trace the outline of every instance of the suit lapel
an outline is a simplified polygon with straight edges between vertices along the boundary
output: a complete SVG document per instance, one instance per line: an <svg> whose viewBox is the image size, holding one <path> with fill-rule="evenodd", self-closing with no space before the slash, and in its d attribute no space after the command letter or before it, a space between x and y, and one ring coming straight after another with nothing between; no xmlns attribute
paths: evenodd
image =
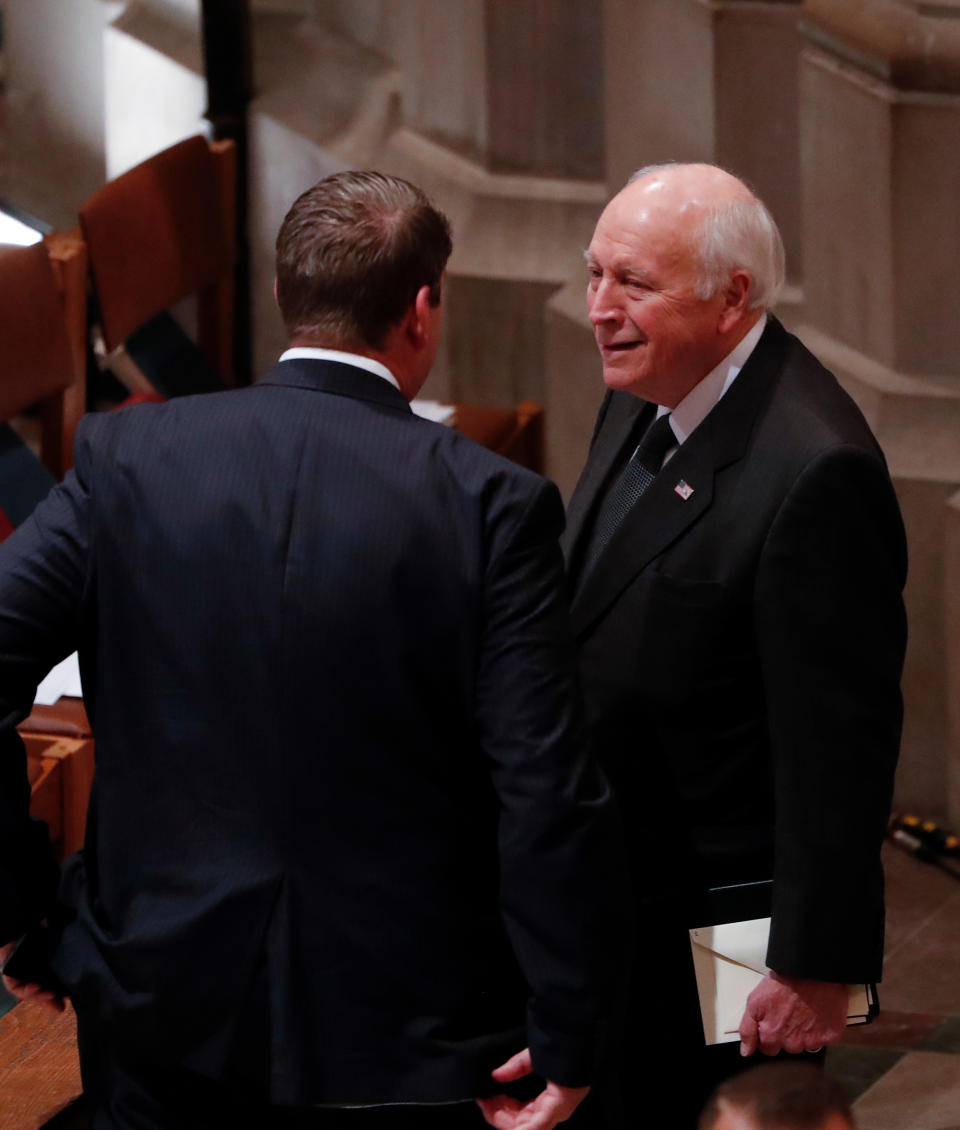
<svg viewBox="0 0 960 1130"><path fill-rule="evenodd" d="M744 457L755 418L780 371L787 338L782 326L771 316L763 336L732 386L664 468L609 541L591 572L584 579L573 599L571 614L574 633L581 637L646 566L707 513L713 500L715 477L718 471ZM608 457L606 447L621 447L626 434L620 421L610 421L617 429L601 449L602 467L596 476L585 471L581 482L591 494L580 502L582 513L575 535L582 543L585 517L596 503L600 488L616 456ZM645 403L636 399L640 412ZM600 447L602 432L595 446Z"/></svg>
<svg viewBox="0 0 960 1130"><path fill-rule="evenodd" d="M707 510L713 497L714 461L712 444L701 425L661 471L654 482L616 530L576 595L571 609L574 632L579 635L594 623L647 564L675 540ZM683 497L684 487L693 489L687 498Z"/></svg>
<svg viewBox="0 0 960 1130"><path fill-rule="evenodd" d="M575 564L584 549L583 538L588 522L604 492L604 488L614 468L622 458L628 441L632 439L638 419L643 412L652 417L654 406L627 393L613 393L610 398L603 423L591 450L586 464L568 505L566 527L562 543L569 564Z"/></svg>

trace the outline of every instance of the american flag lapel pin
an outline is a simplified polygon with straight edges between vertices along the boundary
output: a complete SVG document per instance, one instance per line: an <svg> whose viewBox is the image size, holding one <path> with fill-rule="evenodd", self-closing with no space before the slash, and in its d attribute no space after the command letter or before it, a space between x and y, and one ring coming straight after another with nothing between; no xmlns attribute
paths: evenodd
<svg viewBox="0 0 960 1130"><path fill-rule="evenodd" d="M694 492L694 488L689 485L685 480L681 479L676 485L674 489L675 493L684 501L688 500Z"/></svg>

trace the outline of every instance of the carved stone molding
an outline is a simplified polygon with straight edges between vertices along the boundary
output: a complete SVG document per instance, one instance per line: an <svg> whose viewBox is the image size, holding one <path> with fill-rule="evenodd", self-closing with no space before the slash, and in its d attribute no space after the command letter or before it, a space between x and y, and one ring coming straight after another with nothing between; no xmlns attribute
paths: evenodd
<svg viewBox="0 0 960 1130"><path fill-rule="evenodd" d="M920 0L805 0L802 10L803 27L808 37L820 47L850 62L899 89L944 93L960 93L960 4L955 0L924 2Z"/></svg>

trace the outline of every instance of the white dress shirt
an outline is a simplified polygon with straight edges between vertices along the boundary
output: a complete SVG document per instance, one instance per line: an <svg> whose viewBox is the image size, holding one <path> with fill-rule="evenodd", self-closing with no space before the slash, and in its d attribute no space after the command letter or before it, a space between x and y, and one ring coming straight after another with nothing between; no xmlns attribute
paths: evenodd
<svg viewBox="0 0 960 1130"><path fill-rule="evenodd" d="M386 366L370 357L349 352L316 347L294 347L286 350L280 357L278 361L305 359L337 362L362 368L387 381L399 390L398 381Z"/></svg>
<svg viewBox="0 0 960 1130"><path fill-rule="evenodd" d="M727 356L697 384L673 410L659 405L656 419L671 411L670 424L677 439L677 446L686 441L728 390L757 345L766 325L767 317L764 313L761 318ZM664 458L664 465L676 453L676 446L667 452Z"/></svg>

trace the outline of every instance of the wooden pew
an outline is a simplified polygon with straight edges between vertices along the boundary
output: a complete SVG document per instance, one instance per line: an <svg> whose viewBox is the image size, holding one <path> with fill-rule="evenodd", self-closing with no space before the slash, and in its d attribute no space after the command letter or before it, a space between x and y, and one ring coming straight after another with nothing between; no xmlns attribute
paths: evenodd
<svg viewBox="0 0 960 1130"><path fill-rule="evenodd" d="M0 1019L0 1130L37 1130L62 1112L66 1112L82 1091L76 1041L76 1018L71 1006L59 1014L40 1004L21 1001ZM31 814L47 822L53 844L61 857L82 847L89 793L93 774L93 741L88 738L26 732L22 734L27 751L28 776L31 786Z"/></svg>

